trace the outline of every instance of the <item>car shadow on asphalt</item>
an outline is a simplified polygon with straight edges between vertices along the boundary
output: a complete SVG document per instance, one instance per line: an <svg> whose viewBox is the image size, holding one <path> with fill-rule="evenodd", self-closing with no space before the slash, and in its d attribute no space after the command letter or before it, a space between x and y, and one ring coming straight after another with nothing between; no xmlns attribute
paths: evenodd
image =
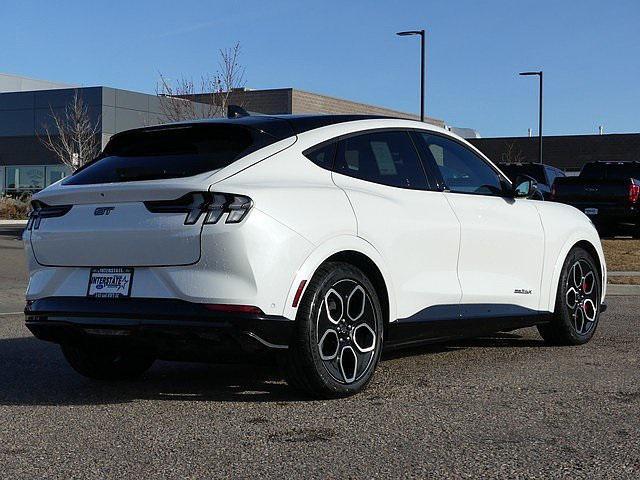
<svg viewBox="0 0 640 480"><path fill-rule="evenodd" d="M225 364L217 365L159 361L139 379L115 382L103 382L90 380L79 375L68 366L58 346L29 337L0 339L0 405L89 405L125 403L140 400L261 402L286 402L308 400L289 389L284 381L275 362L267 364Z"/></svg>
<svg viewBox="0 0 640 480"><path fill-rule="evenodd" d="M404 348L383 353L383 360L390 360L410 356L418 356L422 355L455 351L470 348L515 348L532 347L536 348L545 347L548 345L541 339L524 338L521 334L510 332L498 332L500 333L462 340L454 340L441 343L426 344L420 346Z"/></svg>
<svg viewBox="0 0 640 480"><path fill-rule="evenodd" d="M309 401L309 398L298 394L287 386L276 363L248 364L212 364L169 362L158 362L139 379L119 382L100 382L84 378L75 372L67 365L58 346L29 337L0 339L0 405L99 405L125 403L140 400L256 402L286 402ZM383 362L402 357L433 354L469 348L524 347L542 347L544 342L523 338L519 335L502 333L495 336L463 341L431 345L384 353Z"/></svg>

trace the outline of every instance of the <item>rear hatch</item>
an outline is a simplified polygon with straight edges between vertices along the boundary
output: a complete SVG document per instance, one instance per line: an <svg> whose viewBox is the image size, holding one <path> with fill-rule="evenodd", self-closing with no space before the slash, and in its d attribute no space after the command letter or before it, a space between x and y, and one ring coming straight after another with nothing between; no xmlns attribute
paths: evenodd
<svg viewBox="0 0 640 480"><path fill-rule="evenodd" d="M633 161L626 162L594 162L586 164L578 177L557 178L554 184L553 199L560 202L567 203L582 209L592 207L616 209L624 209L630 204L636 202L637 192L635 192L637 181L640 177L640 163Z"/></svg>
<svg viewBox="0 0 640 480"><path fill-rule="evenodd" d="M600 180L577 177L564 177L555 179L553 198L556 201L582 207L585 206L603 206L622 205L628 203L630 179L620 180Z"/></svg>
<svg viewBox="0 0 640 480"><path fill-rule="evenodd" d="M264 129L228 121L214 122L170 125L129 131L114 136L98 159L75 172L72 176L34 196L34 212L28 226L31 245L38 264L52 266L122 267L133 266L163 266L193 264L199 260L201 251L201 234L205 205L211 205L207 192L216 172L223 172L240 159L260 155L265 147L277 144L289 134L286 129L275 134Z"/></svg>

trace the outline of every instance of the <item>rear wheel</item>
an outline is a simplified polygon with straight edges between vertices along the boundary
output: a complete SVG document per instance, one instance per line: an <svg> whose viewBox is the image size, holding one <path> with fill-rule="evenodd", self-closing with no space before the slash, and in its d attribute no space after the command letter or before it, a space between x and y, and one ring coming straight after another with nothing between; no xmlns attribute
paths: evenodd
<svg viewBox="0 0 640 480"><path fill-rule="evenodd" d="M286 367L287 382L291 385L315 397L328 398L352 395L362 390L371 379L380 357L383 337L383 323L380 303L374 287L361 270L349 264L336 262L326 264L319 268L309 285L298 310L295 335L289 350Z"/></svg>
<svg viewBox="0 0 640 480"><path fill-rule="evenodd" d="M559 283L553 320L548 324L538 326L539 333L548 343L564 345L578 345L586 343L591 339L595 332L599 321L601 290L601 281L595 261L591 255L584 249L578 247L571 250L565 261Z"/></svg>
<svg viewBox="0 0 640 480"><path fill-rule="evenodd" d="M66 359L72 368L82 375L93 379L104 380L115 380L135 378L149 369L154 362L154 358L148 355L140 354L123 349L99 345L62 344L62 351Z"/></svg>

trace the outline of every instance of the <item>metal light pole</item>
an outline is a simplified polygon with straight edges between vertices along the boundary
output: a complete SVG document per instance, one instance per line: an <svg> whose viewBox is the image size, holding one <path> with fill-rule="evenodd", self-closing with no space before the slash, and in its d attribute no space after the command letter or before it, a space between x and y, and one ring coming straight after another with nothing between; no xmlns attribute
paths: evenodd
<svg viewBox="0 0 640 480"><path fill-rule="evenodd" d="M400 36L421 35L421 61L420 84L421 91L420 110L420 120L424 123L425 101L425 72L426 68L425 63L425 30L406 31L398 32L396 34Z"/></svg>
<svg viewBox="0 0 640 480"><path fill-rule="evenodd" d="M542 164L543 162L542 138L543 132L543 71L533 71L529 72L522 72L518 75L525 76L539 76L539 140L539 163Z"/></svg>

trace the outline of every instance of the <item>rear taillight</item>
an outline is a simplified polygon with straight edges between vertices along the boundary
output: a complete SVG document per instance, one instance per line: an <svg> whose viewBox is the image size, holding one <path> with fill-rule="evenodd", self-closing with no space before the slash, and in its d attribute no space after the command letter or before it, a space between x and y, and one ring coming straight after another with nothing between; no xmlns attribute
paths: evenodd
<svg viewBox="0 0 640 480"><path fill-rule="evenodd" d="M186 217L184 221L185 225L193 225L204 215L204 224L216 224L224 214L228 214L224 223L238 223L242 221L252 206L252 200L248 197L241 195L223 193L201 192L193 192L174 200L162 201L150 201L144 202L147 209L153 213L185 213Z"/></svg>
<svg viewBox="0 0 640 480"><path fill-rule="evenodd" d="M550 192L550 200L555 200L556 198L557 191L556 190L556 186L555 184L556 183L552 184Z"/></svg>
<svg viewBox="0 0 640 480"><path fill-rule="evenodd" d="M629 203L635 203L637 202L639 197L640 197L640 185L633 183L631 183L629 187L629 192L628 197Z"/></svg>
<svg viewBox="0 0 640 480"><path fill-rule="evenodd" d="M29 219L27 223L26 230L32 230L39 229L41 221L44 218L62 217L71 210L72 206L71 205L51 206L37 200L33 200L31 203L31 210L29 215Z"/></svg>

